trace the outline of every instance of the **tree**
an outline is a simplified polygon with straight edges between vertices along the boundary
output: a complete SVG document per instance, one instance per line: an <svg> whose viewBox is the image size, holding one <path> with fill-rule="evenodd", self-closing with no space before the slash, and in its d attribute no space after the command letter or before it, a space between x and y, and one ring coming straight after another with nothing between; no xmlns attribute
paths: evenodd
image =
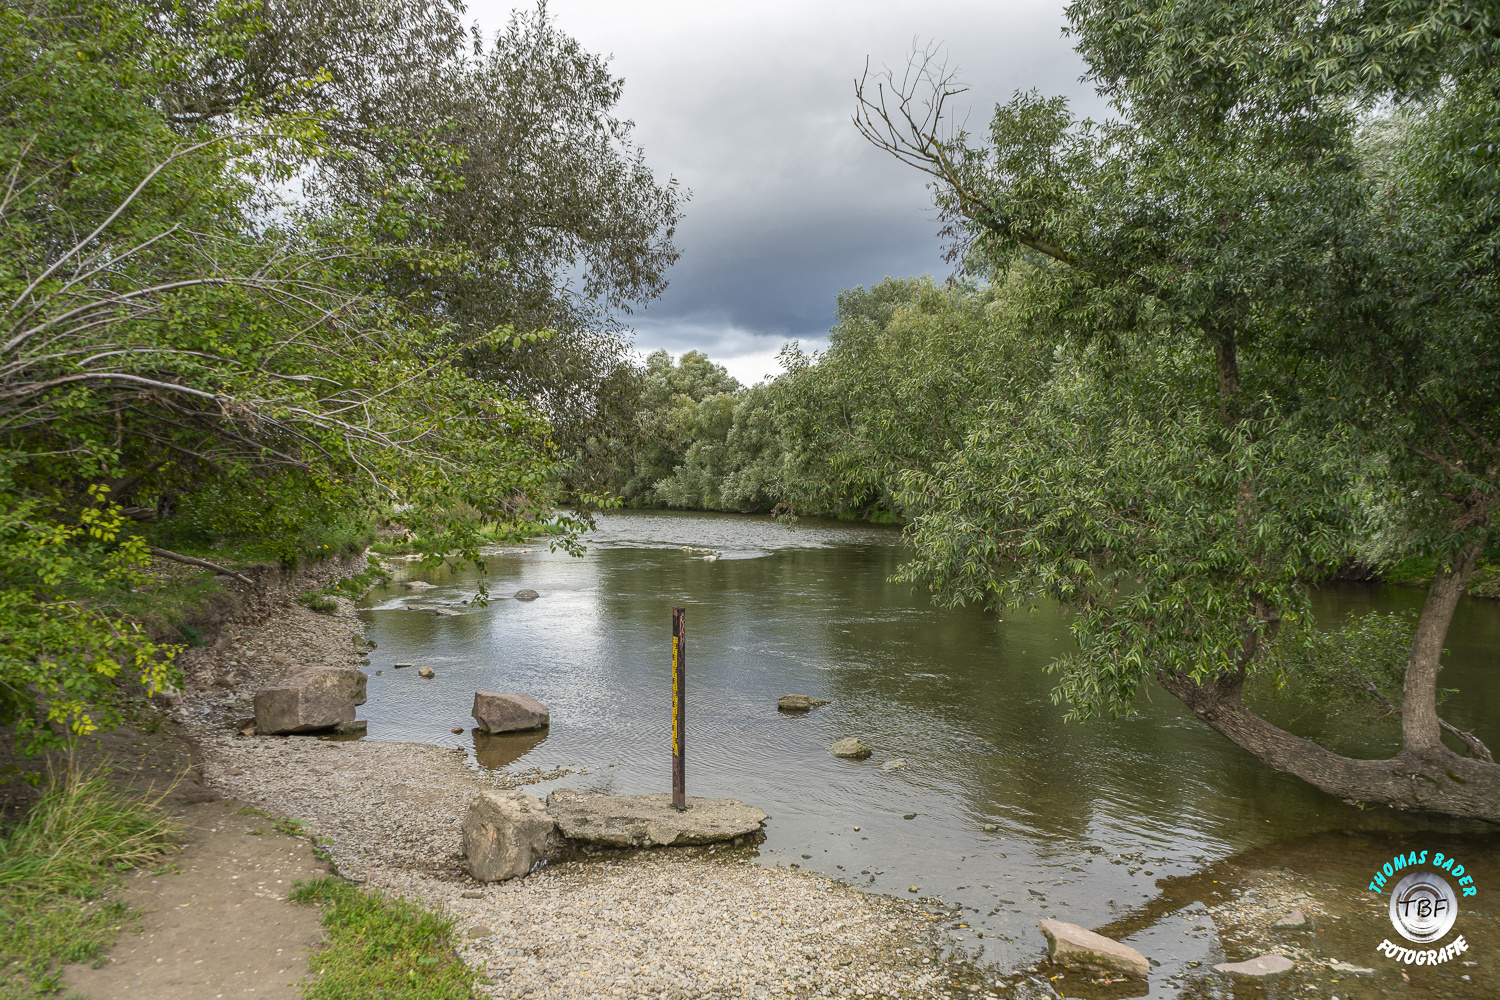
<svg viewBox="0 0 1500 1000"><path fill-rule="evenodd" d="M1454 605L1487 539L1498 486L1494 287L1495 14L1482 5L1209 3L1187 0L1117 4L1082 0L1068 9L1079 47L1121 118L1101 124L1073 120L1064 103L1023 94L997 111L985 144L944 128L949 103L961 91L927 53L903 80L866 78L856 121L869 140L933 176L957 261L983 270L1032 265L1022 292L1029 335L1061 343L1059 371L1020 405L998 400L960 455L906 482L918 555L909 572L944 600L1018 604L1047 594L1074 608L1078 652L1055 665L1076 714L1128 711L1141 680L1154 679L1209 725L1269 764L1348 799L1500 821L1500 772L1480 742L1463 733L1464 757L1444 746L1435 690L1441 650ZM1432 554L1440 565L1408 652L1400 710L1404 749L1389 761L1347 759L1271 724L1245 704L1246 683L1277 671L1306 651L1307 591L1382 529L1389 557ZM1396 135L1381 118L1379 100L1404 102Z"/></svg>
<svg viewBox="0 0 1500 1000"><path fill-rule="evenodd" d="M169 679L169 654L108 614L100 602L108 587L133 584L148 547L126 517L162 514L164 498L214 487L222 494L270 497L273 508L335 507L367 516L399 503L417 524L458 503L506 523L527 525L549 516L554 458L544 419L523 400L505 398L457 364L464 352L503 337L513 345L526 338L507 329L471 338L387 292L380 271L417 260L431 270L463 265L464 255L390 243L377 228L395 217L391 208L372 218L356 210L311 216L289 209L268 222L264 185L322 148L323 132L304 115L257 119L253 128L183 134L160 106L163 79L175 72L171 52L147 43L151 9L64 0L47 0L0 13L0 55L9 84L0 114L0 170L7 179L0 210L0 580L0 622L8 638L0 662L0 724L13 725L25 748L46 745L55 723L82 733L116 716L126 672L148 692ZM476 558L480 539L473 530L428 532L433 550ZM236 513L242 529L257 507L244 503ZM155 508L125 503L153 496Z"/></svg>

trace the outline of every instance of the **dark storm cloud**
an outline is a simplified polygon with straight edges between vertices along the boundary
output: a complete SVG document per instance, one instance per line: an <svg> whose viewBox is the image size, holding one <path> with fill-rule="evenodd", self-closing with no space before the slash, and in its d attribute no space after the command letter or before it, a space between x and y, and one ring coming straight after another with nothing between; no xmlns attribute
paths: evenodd
<svg viewBox="0 0 1500 1000"><path fill-rule="evenodd" d="M866 144L852 126L854 80L866 65L901 67L912 47L935 39L972 91L964 97L970 131L983 131L995 104L1021 88L1068 95L1081 113L1098 115L1103 106L1079 79L1083 66L1061 35L1063 2L918 3L910 2L724 4L555 0L548 7L561 26L594 52L613 55L612 68L627 80L623 111L636 122L636 138L659 177L675 176L694 193L676 240L683 253L664 297L630 317L640 349L704 350L746 381L775 370L774 354L790 338L818 347L832 322L838 291L893 275L947 275L925 178ZM471 14L491 33L502 25L510 5L471 6Z"/></svg>

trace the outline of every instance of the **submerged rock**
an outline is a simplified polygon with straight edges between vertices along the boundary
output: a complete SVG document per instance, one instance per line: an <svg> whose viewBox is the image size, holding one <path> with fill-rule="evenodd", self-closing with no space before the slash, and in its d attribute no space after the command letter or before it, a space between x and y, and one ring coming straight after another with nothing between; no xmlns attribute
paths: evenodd
<svg viewBox="0 0 1500 1000"><path fill-rule="evenodd" d="M779 698L777 706L779 711L790 712L805 712L817 707L828 704L827 700L800 694L789 694Z"/></svg>
<svg viewBox="0 0 1500 1000"><path fill-rule="evenodd" d="M835 756L856 759L864 759L870 757L873 751L856 738L851 737L839 741L829 747L827 751Z"/></svg>
<svg viewBox="0 0 1500 1000"><path fill-rule="evenodd" d="M353 667L328 667L300 671L259 690L255 696L255 719L257 731L262 734L284 734L329 728L354 721L355 707L365 703L368 675Z"/></svg>
<svg viewBox="0 0 1500 1000"><path fill-rule="evenodd" d="M436 589L436 585L426 581L418 580L412 580L405 583L405 589L421 591L427 590Z"/></svg>
<svg viewBox="0 0 1500 1000"><path fill-rule="evenodd" d="M550 725L550 713L546 706L528 695L518 694L476 691L471 714L477 722L480 729L490 734L540 729Z"/></svg>
<svg viewBox="0 0 1500 1000"><path fill-rule="evenodd" d="M547 796L547 809L564 837L591 843L618 846L690 845L715 843L758 831L768 817L763 811L737 800L688 797L686 811L675 810L667 793L630 796L588 795L560 787Z"/></svg>
<svg viewBox="0 0 1500 1000"><path fill-rule="evenodd" d="M513 595L516 600L527 601L536 600L539 596L538 592L529 588L525 588L518 591Z"/></svg>
<svg viewBox="0 0 1500 1000"><path fill-rule="evenodd" d="M1222 973L1256 977L1277 975L1288 971L1296 965L1292 960L1282 955L1273 953L1256 957L1242 962L1217 964L1213 966L1214 970Z"/></svg>
<svg viewBox="0 0 1500 1000"><path fill-rule="evenodd" d="M1108 973L1120 973L1142 979L1149 977L1150 967L1148 960L1136 949L1072 923L1045 918L1038 923L1038 928L1049 942L1049 959L1056 964Z"/></svg>
<svg viewBox="0 0 1500 1000"><path fill-rule="evenodd" d="M538 861L543 860L552 852L554 823L541 800L521 792L480 791L471 802L462 823L462 844L469 872L477 881L492 882L527 875Z"/></svg>
<svg viewBox="0 0 1500 1000"><path fill-rule="evenodd" d="M907 765L906 759L894 758L881 763L881 769L890 771L906 769Z"/></svg>

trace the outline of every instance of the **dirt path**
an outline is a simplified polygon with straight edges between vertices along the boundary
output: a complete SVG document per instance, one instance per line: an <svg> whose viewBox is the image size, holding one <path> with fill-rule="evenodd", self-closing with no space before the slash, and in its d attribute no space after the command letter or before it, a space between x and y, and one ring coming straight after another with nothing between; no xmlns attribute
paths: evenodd
<svg viewBox="0 0 1500 1000"><path fill-rule="evenodd" d="M247 997L294 1000L301 994L295 984L306 975L308 953L321 939L319 909L285 901L293 882L327 873L327 865L314 857L309 841L276 831L273 819L231 800L182 805L185 850L164 859L159 868L132 873L123 889L111 895L143 910L140 932L122 934L99 968L75 964L66 971L65 986L94 1000L143 997L158 1000Z"/></svg>

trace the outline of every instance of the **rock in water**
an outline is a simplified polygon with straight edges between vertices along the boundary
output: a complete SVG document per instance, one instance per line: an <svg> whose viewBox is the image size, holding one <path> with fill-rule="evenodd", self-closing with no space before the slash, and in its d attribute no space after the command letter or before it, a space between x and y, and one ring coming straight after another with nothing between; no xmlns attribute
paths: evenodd
<svg viewBox="0 0 1500 1000"><path fill-rule="evenodd" d="M1235 963L1224 963L1213 965L1216 972L1256 977L1277 975L1293 969L1295 963L1287 957L1274 953Z"/></svg>
<svg viewBox="0 0 1500 1000"><path fill-rule="evenodd" d="M790 694L781 697L778 701L778 710L788 712L804 712L816 707L828 704L827 700L800 694Z"/></svg>
<svg viewBox="0 0 1500 1000"><path fill-rule="evenodd" d="M1307 919L1303 910L1297 907L1282 917L1273 922L1273 927L1282 928L1301 928L1307 926Z"/></svg>
<svg viewBox="0 0 1500 1000"><path fill-rule="evenodd" d="M857 739L851 737L839 741L828 748L828 752L836 756L847 758L860 759L868 758L873 751Z"/></svg>
<svg viewBox="0 0 1500 1000"><path fill-rule="evenodd" d="M355 707L366 702L367 674L353 667L328 667L300 671L258 691L255 696L255 719L257 731L262 734L295 733L327 728L354 721Z"/></svg>
<svg viewBox="0 0 1500 1000"><path fill-rule="evenodd" d="M906 759L897 758L893 758L881 764L881 769L891 771L905 769L907 765Z"/></svg>
<svg viewBox="0 0 1500 1000"><path fill-rule="evenodd" d="M1109 973L1120 973L1142 979L1149 977L1150 965L1146 958L1135 949L1074 924L1052 919L1043 919L1037 926L1049 943L1050 960L1057 964Z"/></svg>
<svg viewBox="0 0 1500 1000"><path fill-rule="evenodd" d="M469 872L477 881L492 882L526 875L538 861L546 858L550 853L554 824L541 800L521 792L480 791L470 803L462 824L462 841Z"/></svg>
<svg viewBox="0 0 1500 1000"><path fill-rule="evenodd" d="M531 730L548 727L550 723L550 713L546 706L527 695L476 691L474 700L472 714L478 723L480 729L487 733L496 733Z"/></svg>
<svg viewBox="0 0 1500 1000"><path fill-rule="evenodd" d="M679 811L672 807L670 793L629 796L587 795L559 787L547 797L547 808L563 836L591 843L619 846L691 845L721 842L758 831L767 816L763 811L734 799L687 798L688 810Z"/></svg>
<svg viewBox="0 0 1500 1000"><path fill-rule="evenodd" d="M426 590L435 589L436 585L426 581L417 580L409 581L404 584L405 588L409 590Z"/></svg>
<svg viewBox="0 0 1500 1000"><path fill-rule="evenodd" d="M530 601L538 598L539 594L534 590L528 588L517 591L514 595L515 599L523 601Z"/></svg>
<svg viewBox="0 0 1500 1000"><path fill-rule="evenodd" d="M418 675L427 679L432 679L435 675L435 671L430 667L425 665L418 668Z"/></svg>

